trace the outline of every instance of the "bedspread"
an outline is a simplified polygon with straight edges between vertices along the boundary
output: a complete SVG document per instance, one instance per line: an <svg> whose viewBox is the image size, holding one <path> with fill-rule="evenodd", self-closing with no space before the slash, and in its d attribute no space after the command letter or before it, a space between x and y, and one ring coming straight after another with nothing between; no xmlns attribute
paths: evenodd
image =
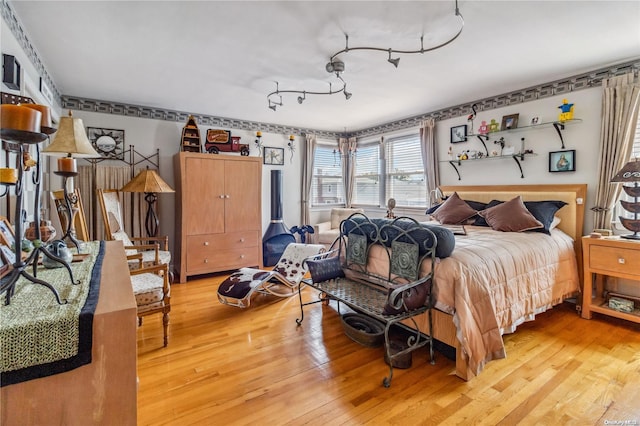
<svg viewBox="0 0 640 426"><path fill-rule="evenodd" d="M488 361L506 357L502 334L513 332L517 326L525 321L533 320L536 314L543 312L579 292L579 277L572 239L560 230L554 229L550 235L532 232L524 233L494 231L486 227L466 226L467 235L461 236L456 235L456 246L451 256L436 262L434 278L434 294L437 308L452 315L462 349L472 371L478 375ZM370 253L370 260L378 265L379 272L384 273L386 254L382 250ZM428 271L423 267L423 274Z"/></svg>

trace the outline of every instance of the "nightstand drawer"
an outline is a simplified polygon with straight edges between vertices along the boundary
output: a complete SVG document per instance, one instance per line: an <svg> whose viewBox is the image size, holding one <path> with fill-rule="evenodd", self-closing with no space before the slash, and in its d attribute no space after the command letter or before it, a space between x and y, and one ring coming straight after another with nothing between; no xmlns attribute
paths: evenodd
<svg viewBox="0 0 640 426"><path fill-rule="evenodd" d="M589 267L595 269L640 276L640 251L631 249L622 248L597 245L591 245L589 255Z"/></svg>

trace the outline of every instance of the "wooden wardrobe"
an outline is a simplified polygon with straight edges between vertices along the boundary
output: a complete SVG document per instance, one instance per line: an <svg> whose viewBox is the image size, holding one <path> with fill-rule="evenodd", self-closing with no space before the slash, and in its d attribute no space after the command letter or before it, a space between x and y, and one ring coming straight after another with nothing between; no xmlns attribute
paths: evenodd
<svg viewBox="0 0 640 426"><path fill-rule="evenodd" d="M236 269L251 266L261 266L262 252L261 235L261 190L262 166L260 157L236 156L186 152L179 152L174 158L176 185L176 265L181 283L185 282L189 276Z"/></svg>

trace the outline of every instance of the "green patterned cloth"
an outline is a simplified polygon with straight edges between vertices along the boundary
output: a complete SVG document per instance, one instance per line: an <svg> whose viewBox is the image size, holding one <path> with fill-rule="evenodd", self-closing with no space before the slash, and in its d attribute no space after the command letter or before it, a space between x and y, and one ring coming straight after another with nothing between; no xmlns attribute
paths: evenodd
<svg viewBox="0 0 640 426"><path fill-rule="evenodd" d="M71 263L74 279L81 282L76 285L72 284L69 273L66 268L47 269L39 265L37 271L37 277L51 284L58 292L62 300L66 299L69 304L59 305L51 291L42 285L32 283L22 277L18 281L9 306L5 305L5 294L0 300L0 371L3 373L68 359L76 355L79 347L79 316L87 298L91 284L92 271L100 250L100 241L86 243L81 253L90 254L81 262ZM33 270L30 265L26 271L31 274Z"/></svg>

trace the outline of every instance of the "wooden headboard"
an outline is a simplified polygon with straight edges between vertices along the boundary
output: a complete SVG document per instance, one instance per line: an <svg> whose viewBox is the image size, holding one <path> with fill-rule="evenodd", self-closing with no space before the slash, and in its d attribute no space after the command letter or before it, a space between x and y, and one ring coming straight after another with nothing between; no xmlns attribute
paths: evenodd
<svg viewBox="0 0 640 426"><path fill-rule="evenodd" d="M507 201L519 195L526 201L559 200L568 203L558 211L557 216L562 220L557 227L574 239L574 248L577 258L580 276L582 275L582 247L581 238L583 234L584 208L586 200L587 184L559 184L557 185L508 185L486 186L440 186L441 191L446 195L457 192L461 199L483 202L494 200Z"/></svg>

